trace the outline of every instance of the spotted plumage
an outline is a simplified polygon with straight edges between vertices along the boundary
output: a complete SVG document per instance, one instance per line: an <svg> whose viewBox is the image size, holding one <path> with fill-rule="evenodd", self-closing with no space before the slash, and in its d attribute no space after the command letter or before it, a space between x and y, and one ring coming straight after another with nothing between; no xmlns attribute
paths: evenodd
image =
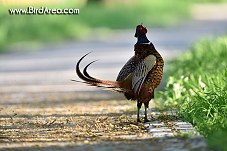
<svg viewBox="0 0 227 151"><path fill-rule="evenodd" d="M120 71L116 80L117 81L106 81L95 78L89 75L86 71L89 65L93 63L94 61L88 64L84 69L82 74L79 68L79 65L82 60L87 54L82 57L78 62L76 66L76 72L79 77L86 83L92 86L104 87L112 90L124 93L125 97L130 100L136 100L138 109L137 114L137 121L140 122L139 111L143 103L145 107L145 114L144 121L146 122L148 121L147 114L147 109L149 106L149 102L154 96L154 91L160 83L162 78L164 62L161 56L150 41L146 38L147 29L141 25L138 25L136 29L135 37L137 37L137 42L134 46L135 53L133 57L129 59L129 60L123 67Z"/></svg>

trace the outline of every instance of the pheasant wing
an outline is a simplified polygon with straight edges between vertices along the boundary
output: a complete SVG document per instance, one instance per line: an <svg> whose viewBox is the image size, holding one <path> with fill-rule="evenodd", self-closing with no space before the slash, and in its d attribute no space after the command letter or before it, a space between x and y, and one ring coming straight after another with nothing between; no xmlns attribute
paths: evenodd
<svg viewBox="0 0 227 151"><path fill-rule="evenodd" d="M152 69L156 62L156 57L153 55L148 55L147 57L138 63L134 70L132 74L132 88L134 92L138 94L140 91L142 85L143 85L145 78L146 80L147 75L151 69Z"/></svg>
<svg viewBox="0 0 227 151"><path fill-rule="evenodd" d="M139 58L136 56L132 56L134 57L130 58L120 71L116 80L117 81L122 81L126 78L127 78L129 74L130 74L135 70L137 65L138 65L139 61Z"/></svg>

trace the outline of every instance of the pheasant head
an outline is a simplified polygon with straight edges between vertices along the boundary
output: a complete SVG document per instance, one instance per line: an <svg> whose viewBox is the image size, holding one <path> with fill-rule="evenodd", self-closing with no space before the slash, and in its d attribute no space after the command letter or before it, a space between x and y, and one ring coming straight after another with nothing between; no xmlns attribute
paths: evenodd
<svg viewBox="0 0 227 151"><path fill-rule="evenodd" d="M141 25L137 25L136 30L135 36L137 39L137 43L135 44L149 43L150 41L148 39L146 35L147 31L146 27L145 27Z"/></svg>

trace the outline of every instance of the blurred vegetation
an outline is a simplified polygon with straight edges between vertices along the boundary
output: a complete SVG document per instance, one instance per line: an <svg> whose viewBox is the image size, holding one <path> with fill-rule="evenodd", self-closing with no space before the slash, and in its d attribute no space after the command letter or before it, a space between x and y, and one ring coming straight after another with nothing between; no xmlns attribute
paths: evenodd
<svg viewBox="0 0 227 151"><path fill-rule="evenodd" d="M192 0L193 2L202 3L216 3L227 2L227 0ZM191 0L189 0L189 1L190 1Z"/></svg>
<svg viewBox="0 0 227 151"><path fill-rule="evenodd" d="M142 22L148 27L155 26L167 26L172 25L182 20L189 18L190 14L190 4L193 4L195 1L164 0L155 1L155 0L127 1L123 3L120 1L113 2L105 0L89 0L87 4L79 2L79 0L69 0L62 4L57 4L57 3L45 5L49 8L80 8L80 14L76 15L8 15L8 8L25 8L30 5L24 6L0 6L0 18L1 22L0 27L0 52L9 49L13 47L29 45L30 46L46 42L56 42L64 40L83 38L87 36L91 36L92 31L96 28L121 29L128 28L133 28L138 24ZM43 5L36 4L35 7L38 8ZM202 2L205 0L198 0ZM208 0L213 1L215 0Z"/></svg>
<svg viewBox="0 0 227 151"><path fill-rule="evenodd" d="M209 145L219 150L227 150L226 144L227 142L227 96L227 60L226 62L227 54L226 52L227 48L227 37L223 37L215 40L204 40L195 45L190 52L188 52L179 58L177 58L168 63L170 68L166 71L169 78L164 92L160 92L162 100L168 100L159 105L179 110L179 114L183 117L184 120L192 122L201 133L208 138Z"/></svg>
<svg viewBox="0 0 227 151"><path fill-rule="evenodd" d="M1 34L0 39L0 51L3 51L5 47L14 46L26 42L31 45L38 43L75 39L82 38L91 34L88 34L93 31L94 28L108 28L112 29L133 28L138 24L142 22L146 25L151 26L169 25L172 24L188 15L187 6L185 2L179 2L178 7L175 8L176 0L169 0L168 2L158 1L153 1L149 2L145 0L139 1L141 2L125 3L121 4L117 3L105 4L92 3L91 5L80 6L76 4L72 3L67 3L60 6L56 4L47 7L50 8L79 8L81 12L77 15L11 15L11 17L8 13L8 8L25 8L28 6L18 7L6 7L0 6L0 21L1 19L0 30ZM38 8L40 6L35 6Z"/></svg>

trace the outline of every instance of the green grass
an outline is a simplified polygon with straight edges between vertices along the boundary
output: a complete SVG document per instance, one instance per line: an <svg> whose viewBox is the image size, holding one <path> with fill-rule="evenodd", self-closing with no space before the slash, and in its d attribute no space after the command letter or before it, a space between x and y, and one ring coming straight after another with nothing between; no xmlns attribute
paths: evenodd
<svg viewBox="0 0 227 151"><path fill-rule="evenodd" d="M219 150L227 150L226 144L227 130L227 60L226 62L227 54L227 37L223 37L215 40L204 40L195 45L192 50L180 57L175 59L171 62L167 63L169 67L167 71L168 80L165 91L161 92L162 99L167 100L164 104L166 107L178 109L180 114L184 120L192 122L201 133L203 135L208 138L208 142L210 146L218 149Z"/></svg>

